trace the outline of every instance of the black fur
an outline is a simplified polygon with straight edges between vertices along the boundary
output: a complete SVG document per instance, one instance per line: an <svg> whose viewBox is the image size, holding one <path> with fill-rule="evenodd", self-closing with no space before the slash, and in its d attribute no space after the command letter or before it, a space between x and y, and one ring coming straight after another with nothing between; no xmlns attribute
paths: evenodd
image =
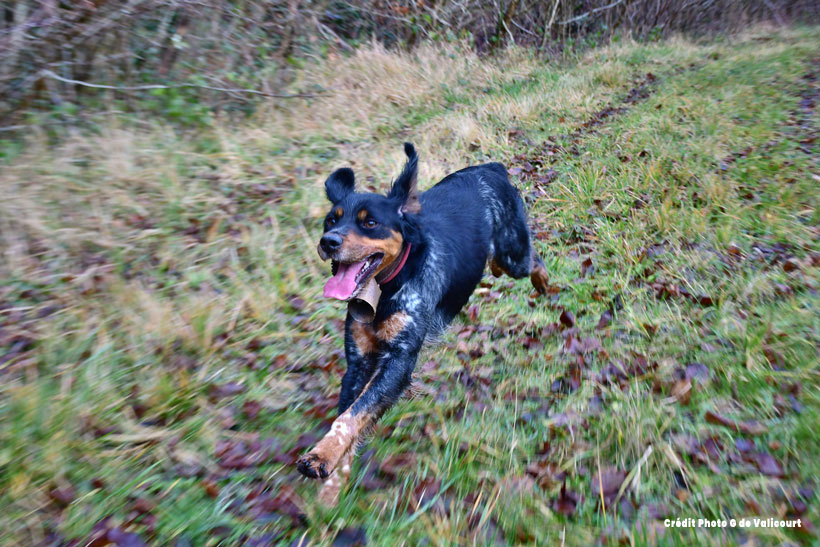
<svg viewBox="0 0 820 547"><path fill-rule="evenodd" d="M371 329L378 331L399 313L409 318L400 332L366 355L359 351L353 333L353 319L348 315L346 323L345 348L347 371L343 378L339 403L339 414L350 408L353 416L362 413L379 417L394 404L409 385L419 352L424 341L439 334L465 304L481 279L488 259L493 259L507 273L516 278L528 277L534 268L544 266L532 249L523 203L517 191L510 183L504 166L497 162L466 168L452 174L421 194L416 191L418 157L412 144L404 144L408 161L387 196L353 192L353 171L339 169L326 182L327 196L334 203L325 223L325 234L331 233L346 237L352 233L373 239L388 238L394 232L400 233L405 245L410 242L411 248L406 264L393 279L381 286L382 293ZM369 229L355 216L364 207L377 225ZM300 463L300 470L308 476L321 476L305 466ZM345 212L339 219L334 211L339 208Z"/></svg>
<svg viewBox="0 0 820 547"><path fill-rule="evenodd" d="M355 178L353 170L349 168L341 168L332 173L325 183L327 198L334 203L341 201L345 196L353 191Z"/></svg>
<svg viewBox="0 0 820 547"><path fill-rule="evenodd" d="M404 149L408 159L402 172L393 184L391 190L388 195L388 199L397 201L402 204L401 213L406 213L409 205L417 203L418 199L417 184L418 156L413 145L405 142Z"/></svg>

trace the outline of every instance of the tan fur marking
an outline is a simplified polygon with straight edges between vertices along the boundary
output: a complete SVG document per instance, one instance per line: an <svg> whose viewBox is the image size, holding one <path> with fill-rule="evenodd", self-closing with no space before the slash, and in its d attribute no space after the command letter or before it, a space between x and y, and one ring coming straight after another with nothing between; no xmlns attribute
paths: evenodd
<svg viewBox="0 0 820 547"><path fill-rule="evenodd" d="M349 480L354 451L355 450L351 449L343 455L336 470L326 479L318 494L318 498L321 503L327 507L332 507L336 506L342 488L345 482Z"/></svg>
<svg viewBox="0 0 820 547"><path fill-rule="evenodd" d="M315 447L310 453L316 456L325 464L325 469L330 473L336 469L340 461L347 451L355 446L362 433L376 420L374 415L365 413L354 415L348 409L333 422L331 429Z"/></svg>
<svg viewBox="0 0 820 547"><path fill-rule="evenodd" d="M500 277L505 274L509 275L507 271L494 259L496 258L491 258L489 262L490 267L492 274L496 277Z"/></svg>
<svg viewBox="0 0 820 547"><path fill-rule="evenodd" d="M542 261L540 259L536 253L535 249L532 249L531 256L531 262L530 279L532 284L537 291L542 294L545 294L549 288L549 276Z"/></svg>
<svg viewBox="0 0 820 547"><path fill-rule="evenodd" d="M361 393L365 393L370 387L373 382L375 377L378 372L377 368L370 377L368 381L363 388L361 392Z"/></svg>
<svg viewBox="0 0 820 547"><path fill-rule="evenodd" d="M366 209L361 209L357 215L357 217L359 221L363 221L367 218L369 213Z"/></svg>
<svg viewBox="0 0 820 547"><path fill-rule="evenodd" d="M377 275L393 264L401 256L404 241L400 233L392 230L390 239L381 240L385 242L382 247L384 253L384 257L380 266L374 275Z"/></svg>
<svg viewBox="0 0 820 547"><path fill-rule="evenodd" d="M542 262L538 257L534 249L531 254L530 279L532 284L537 291L543 294L546 293L549 287L549 276ZM512 277L494 258L490 258L489 263L490 269L493 275L497 277L504 275Z"/></svg>
<svg viewBox="0 0 820 547"><path fill-rule="evenodd" d="M341 207L337 207L334 211L334 216L338 218L343 216L343 208Z"/></svg>
<svg viewBox="0 0 820 547"><path fill-rule="evenodd" d="M379 341L375 333L369 324L361 323L357 321L353 321L351 325L351 330L354 341L361 355L366 355L378 351Z"/></svg>
<svg viewBox="0 0 820 547"><path fill-rule="evenodd" d="M343 262L354 262L365 259L368 256L375 253L384 253L383 261L373 275L377 275L396 261L401 254L403 245L403 239L400 233L392 230L390 237L386 239L377 239L365 237L355 233L349 233L345 238L341 249L338 255L338 259Z"/></svg>
<svg viewBox="0 0 820 547"><path fill-rule="evenodd" d="M334 471L323 484L318 494L318 499L321 504L327 507L332 507L337 504L339 495L341 490L342 483L341 479L336 471Z"/></svg>
<svg viewBox="0 0 820 547"><path fill-rule="evenodd" d="M410 320L410 316L403 312L397 312L380 323L377 328L376 335L380 340L387 342L391 341L402 332Z"/></svg>
<svg viewBox="0 0 820 547"><path fill-rule="evenodd" d="M414 187L401 209L405 213L418 214L421 210L421 204L417 192Z"/></svg>
<svg viewBox="0 0 820 547"><path fill-rule="evenodd" d="M538 292L542 293L546 293L549 288L549 277L544 267L538 264L532 271L530 275L531 283Z"/></svg>

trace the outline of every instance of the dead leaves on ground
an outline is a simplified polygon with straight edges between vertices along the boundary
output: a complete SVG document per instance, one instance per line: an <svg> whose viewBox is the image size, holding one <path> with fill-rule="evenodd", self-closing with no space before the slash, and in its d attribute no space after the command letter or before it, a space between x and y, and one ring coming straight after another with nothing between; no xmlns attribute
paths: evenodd
<svg viewBox="0 0 820 547"><path fill-rule="evenodd" d="M738 432L750 435L762 435L768 431L767 427L754 421L737 422L726 417L712 410L708 410L705 415L705 421L708 423L724 426L734 432Z"/></svg>
<svg viewBox="0 0 820 547"><path fill-rule="evenodd" d="M583 499L581 495L575 492L569 491L568 492L565 481L562 485L559 495L552 503L552 509L558 513L568 517L574 516L579 505Z"/></svg>
<svg viewBox="0 0 820 547"><path fill-rule="evenodd" d="M766 476L784 479L788 476L779 460L772 455L769 451L757 448L757 443L751 440L743 438L736 438L733 444L729 444L720 436L712 435L700 440L690 435L677 435L673 437L673 442L681 454L688 456L693 463L705 465L716 474L721 475L725 474L721 467L723 465L731 465L735 467L734 473L747 473L758 472Z"/></svg>
<svg viewBox="0 0 820 547"><path fill-rule="evenodd" d="M616 500L622 485L628 474L626 471L611 467L603 469L599 469L592 475L590 483L591 491L591 496L598 501L600 509L612 506Z"/></svg>

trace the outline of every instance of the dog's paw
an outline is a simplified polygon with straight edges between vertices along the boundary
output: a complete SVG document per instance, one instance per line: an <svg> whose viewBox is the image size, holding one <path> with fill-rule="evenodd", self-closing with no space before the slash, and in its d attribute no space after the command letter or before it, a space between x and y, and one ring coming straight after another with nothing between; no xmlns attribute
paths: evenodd
<svg viewBox="0 0 820 547"><path fill-rule="evenodd" d="M315 453L311 452L303 456L297 460L297 467L300 473L309 478L319 478L324 479L328 477L331 471L329 463Z"/></svg>

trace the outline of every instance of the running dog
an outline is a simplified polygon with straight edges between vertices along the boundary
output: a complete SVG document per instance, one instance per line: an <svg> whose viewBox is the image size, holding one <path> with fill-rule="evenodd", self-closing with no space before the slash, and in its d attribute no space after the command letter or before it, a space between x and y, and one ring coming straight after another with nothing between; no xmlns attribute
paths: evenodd
<svg viewBox="0 0 820 547"><path fill-rule="evenodd" d="M324 221L324 232L317 248L321 258L332 262L332 276L324 286L324 296L346 301L356 298L374 279L381 291L372 321L363 322L349 312L346 320L345 347L347 370L342 380L337 419L322 440L296 463L303 476L325 480L319 499L331 506L336 503L343 479L348 478L354 452L364 435L407 389L423 342L441 333L468 300L481 279L487 262L494 275L506 274L517 279L529 276L534 287L543 294L548 288L548 275L532 244L522 199L508 179L506 168L501 163L490 163L458 170L421 194L417 188L418 156L412 144L405 143L406 164L387 195L354 191L354 172L348 168L336 169L325 182L326 195L332 205Z"/></svg>

